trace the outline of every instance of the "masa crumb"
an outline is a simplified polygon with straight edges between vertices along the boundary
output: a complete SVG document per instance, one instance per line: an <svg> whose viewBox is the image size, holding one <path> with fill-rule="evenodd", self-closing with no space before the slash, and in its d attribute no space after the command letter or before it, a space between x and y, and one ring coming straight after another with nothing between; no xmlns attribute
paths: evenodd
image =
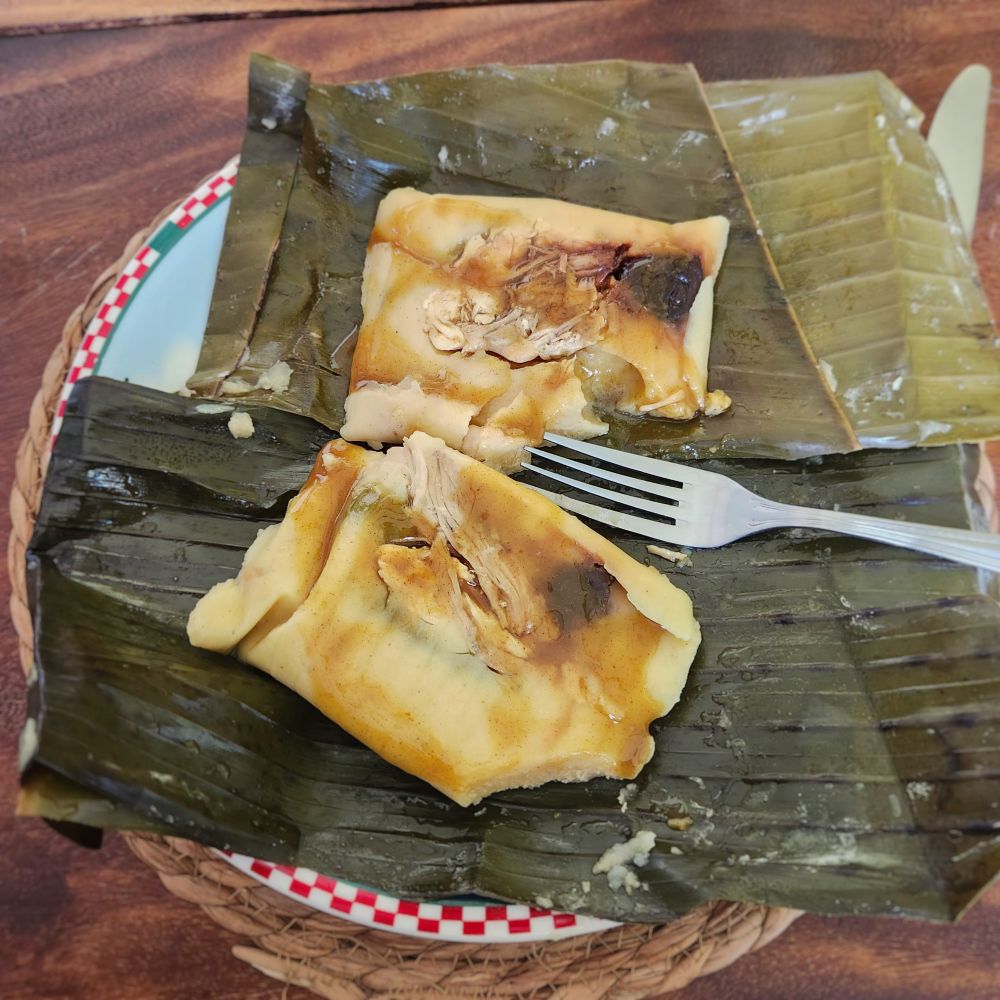
<svg viewBox="0 0 1000 1000"><path fill-rule="evenodd" d="M255 428L250 414L242 411L236 411L231 415L227 424L228 430L234 438L243 439L253 436Z"/></svg>
<svg viewBox="0 0 1000 1000"><path fill-rule="evenodd" d="M612 891L617 891L623 887L629 896L637 889L641 888L643 884L635 873L635 872L623 865L613 866L607 874L608 884Z"/></svg>
<svg viewBox="0 0 1000 1000"><path fill-rule="evenodd" d="M731 407L732 401L728 394L721 390L713 390L707 394L705 403L704 412L706 416L715 416L721 414Z"/></svg>
<svg viewBox="0 0 1000 1000"><path fill-rule="evenodd" d="M545 909L553 909L554 905L554 901L549 897L541 895L535 895L535 901L538 906Z"/></svg>
<svg viewBox="0 0 1000 1000"><path fill-rule="evenodd" d="M653 544L649 544L646 546L648 553L676 563L679 565L687 564L690 560L689 554L681 551L667 548Z"/></svg>
<svg viewBox="0 0 1000 1000"><path fill-rule="evenodd" d="M441 170L450 173L457 173L461 160L460 154L456 154L454 158L450 156L448 146L442 145L439 150L437 156L438 163Z"/></svg>
<svg viewBox="0 0 1000 1000"><path fill-rule="evenodd" d="M279 360L259 376L256 385L258 389L279 393L283 393L288 389L293 369L284 361Z"/></svg>
<svg viewBox="0 0 1000 1000"><path fill-rule="evenodd" d="M251 383L241 376L233 376L224 380L220 389L220 395L244 395L256 390L261 390L280 393L288 389L292 374L292 368L284 361L279 360L264 372L259 375L255 383Z"/></svg>
<svg viewBox="0 0 1000 1000"><path fill-rule="evenodd" d="M634 783L629 783L619 790L618 797L620 808L624 814L627 810L629 801L635 794L638 786Z"/></svg>
<svg viewBox="0 0 1000 1000"><path fill-rule="evenodd" d="M924 781L913 781L906 784L906 789L908 796L912 799L918 799L925 800L929 799L933 791L933 787L931 783Z"/></svg>
<svg viewBox="0 0 1000 1000"><path fill-rule="evenodd" d="M645 887L640 881L635 873L629 866L642 867L648 863L650 853L655 845L657 836L651 831L640 831L628 841L613 845L606 850L594 865L592 869L593 874L605 874L612 892L624 888L628 895L636 889Z"/></svg>
<svg viewBox="0 0 1000 1000"><path fill-rule="evenodd" d="M596 129L595 134L597 138L602 138L610 135L616 131L618 127L618 122L614 119L610 117L605 117Z"/></svg>
<svg viewBox="0 0 1000 1000"><path fill-rule="evenodd" d="M243 395L253 391L254 386L242 377L235 376L224 380L220 388L220 395Z"/></svg>
<svg viewBox="0 0 1000 1000"><path fill-rule="evenodd" d="M672 829L680 831L684 831L691 827L693 823L693 819L689 816L681 816L679 817L672 817L667 820L667 825Z"/></svg>

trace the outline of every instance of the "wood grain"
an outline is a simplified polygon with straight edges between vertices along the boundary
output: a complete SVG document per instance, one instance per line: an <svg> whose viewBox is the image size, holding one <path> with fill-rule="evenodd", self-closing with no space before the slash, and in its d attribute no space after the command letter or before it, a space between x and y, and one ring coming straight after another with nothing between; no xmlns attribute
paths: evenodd
<svg viewBox="0 0 1000 1000"><path fill-rule="evenodd" d="M0 10L0 37L127 27L138 27L209 20L270 18L327 15L355 11L377 11L418 7L475 6L495 3L499 0L133 0L6 0ZM507 0L509 4L531 0Z"/></svg>
<svg viewBox="0 0 1000 1000"><path fill-rule="evenodd" d="M4 293L0 337L6 355L0 404L0 466L6 474L45 358L68 313L85 296L91 280L141 225L239 148L247 54L258 49L308 66L317 78L337 80L495 60L517 62L621 56L667 61L693 60L707 79L884 69L929 113L956 72L976 60L1000 70L1000 5L988 0L944 2L734 2L719 6L685 0L666 3L626 0L612 3L557 3L213 22L0 39L0 272ZM302 990L284 990L228 956L235 939L171 895L114 840L98 854L71 847L40 825L9 820L15 791L15 739L23 717L23 695L12 630L0 625L0 851L0 996L8 1000L27 998L305 998ZM684 991L685 1000L851 1000L995 999L1000 993L1000 887L989 893L957 927L883 920L803 918L771 947ZM994 97L975 249L994 309L1000 301L1000 100Z"/></svg>

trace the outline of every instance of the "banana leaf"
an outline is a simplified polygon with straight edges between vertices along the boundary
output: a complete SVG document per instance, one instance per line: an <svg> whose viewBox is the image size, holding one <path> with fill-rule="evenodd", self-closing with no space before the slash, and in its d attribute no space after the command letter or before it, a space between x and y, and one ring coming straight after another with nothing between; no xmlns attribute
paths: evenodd
<svg viewBox="0 0 1000 1000"><path fill-rule="evenodd" d="M235 660L190 647L183 632L187 613L211 584L234 574L258 529L280 518L328 430L303 416L251 405L256 435L238 442L229 435L221 406L94 378L75 388L50 468L28 561L36 629L37 676L30 698L22 811L104 826L134 814L144 826L286 863L299 863L402 894L439 896L470 890L519 901L550 897L558 907L627 920L661 921L716 897L798 907L824 913L897 914L943 919L956 917L1000 868L1000 611L991 581L974 570L921 554L802 530L770 534L694 554L688 567L661 565L693 598L705 637L681 703L655 727L657 750L623 813L615 780L502 793L468 810L388 765L271 678ZM746 459L704 463L777 500L964 527L982 522L971 489L979 452L955 447L872 452L780 463ZM638 892L616 892L590 870L605 848L648 829L659 838ZM651 560L643 540L610 531L609 536L639 559Z"/></svg>
<svg viewBox="0 0 1000 1000"><path fill-rule="evenodd" d="M198 371L191 387L210 394L217 393L227 375L239 365L252 334L283 224L299 160L309 74L255 53L250 59L247 125L240 156L239 184L233 194Z"/></svg>
<svg viewBox="0 0 1000 1000"><path fill-rule="evenodd" d="M815 78L710 84L707 91L801 324L863 446L892 448L1000 437L1000 340L945 178L918 129L923 115L881 72Z"/></svg>
<svg viewBox="0 0 1000 1000"><path fill-rule="evenodd" d="M57 832L81 846L95 849L101 847L105 830L164 832L156 822L129 810L117 803L43 768L33 768L24 776L16 808L16 815L40 817Z"/></svg>
<svg viewBox="0 0 1000 1000"><path fill-rule="evenodd" d="M200 391L219 382L219 357L228 336L229 374L252 384L278 360L290 364L294 376L287 392L258 391L243 398L307 415L334 429L340 427L350 367L350 337L360 321L360 287L366 247L379 201L395 186L468 194L548 196L668 221L723 214L732 224L725 264L716 288L714 332L710 360L711 386L727 391L736 403L726 415L689 422L610 415L612 443L642 451L787 457L850 450L858 445L794 319L693 67L622 62L475 68L338 86L315 85L309 90L301 155L273 261L261 247L254 259L270 262L264 295L248 345L239 323L230 332L213 324L190 388ZM256 177L245 182L241 169L235 195L247 184L239 215L228 224L244 230L255 205L270 213L267 190L255 199ZM223 317L227 308L247 309L240 287L220 279L212 313ZM234 239L223 246L220 275L237 269L249 247Z"/></svg>

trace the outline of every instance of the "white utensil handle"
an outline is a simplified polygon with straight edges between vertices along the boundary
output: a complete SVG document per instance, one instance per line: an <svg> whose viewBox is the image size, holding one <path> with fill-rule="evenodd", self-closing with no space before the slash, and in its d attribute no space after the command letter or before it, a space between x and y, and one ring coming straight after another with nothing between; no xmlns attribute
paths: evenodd
<svg viewBox="0 0 1000 1000"><path fill-rule="evenodd" d="M757 530L778 526L812 528L836 532L923 552L980 568L1000 572L1000 535L961 529L951 529L903 521L761 501L757 508L754 520Z"/></svg>

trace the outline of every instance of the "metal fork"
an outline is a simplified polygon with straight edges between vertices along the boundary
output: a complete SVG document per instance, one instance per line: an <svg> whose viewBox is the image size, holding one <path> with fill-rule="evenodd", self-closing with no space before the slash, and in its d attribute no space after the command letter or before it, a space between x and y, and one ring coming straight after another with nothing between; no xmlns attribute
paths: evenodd
<svg viewBox="0 0 1000 1000"><path fill-rule="evenodd" d="M704 548L718 547L748 535L776 528L796 527L821 529L920 551L984 569L1000 571L1000 535L925 525L869 516L783 504L762 498L724 476L682 464L645 457L548 433L544 441L632 474L602 469L551 451L528 447L527 452L545 464L522 462L522 468L591 495L655 516L657 520L615 510L536 487L531 487L568 511L667 544ZM597 485L549 468L550 464L603 480L608 485Z"/></svg>

